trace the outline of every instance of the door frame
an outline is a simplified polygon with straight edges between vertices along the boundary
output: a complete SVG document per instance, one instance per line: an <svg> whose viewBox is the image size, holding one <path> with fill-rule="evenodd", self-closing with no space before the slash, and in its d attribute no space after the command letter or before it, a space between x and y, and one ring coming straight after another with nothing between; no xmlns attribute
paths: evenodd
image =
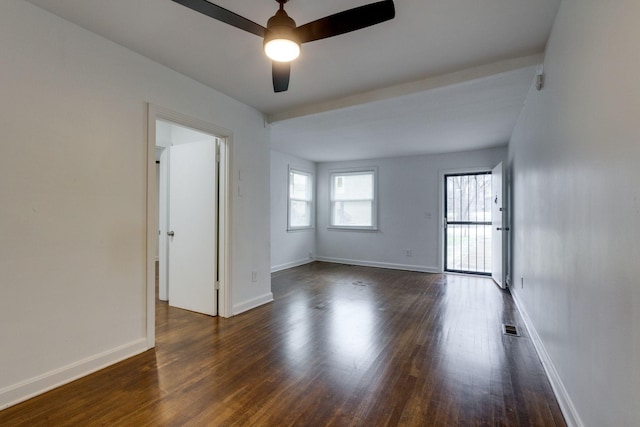
<svg viewBox="0 0 640 427"><path fill-rule="evenodd" d="M147 214L146 231L146 332L148 349L155 346L155 245L158 229L156 207L156 175L155 160L156 138L156 121L160 119L216 136L220 141L219 182L218 227L218 280L219 284L218 307L218 315L222 317L231 317L231 307L230 255L231 229L231 201L230 180L232 144L232 132L225 128L149 103L147 109L147 193L146 208Z"/></svg>
<svg viewBox="0 0 640 427"><path fill-rule="evenodd" d="M446 249L445 244L445 214L446 216L445 208L446 204L444 186L446 175L459 174L470 174L487 172L491 172L494 166L489 165L485 166L450 169L439 169L439 176L438 185L439 191L439 206L438 210L439 214L439 226L438 240L439 252L438 250L439 273L445 273L445 253ZM464 274L462 273L451 273L447 272L447 274Z"/></svg>

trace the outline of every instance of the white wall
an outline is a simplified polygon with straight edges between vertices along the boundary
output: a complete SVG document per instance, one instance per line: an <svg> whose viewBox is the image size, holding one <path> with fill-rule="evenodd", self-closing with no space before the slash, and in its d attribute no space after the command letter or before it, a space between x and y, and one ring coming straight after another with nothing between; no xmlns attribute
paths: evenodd
<svg viewBox="0 0 640 427"><path fill-rule="evenodd" d="M546 86L542 92L531 90L510 144L510 156L514 189L514 294L527 319L570 424L593 426L631 426L640 423L640 244L640 79L637 74L640 69L640 3L636 0L563 0L549 41L545 59ZM524 277L524 287L520 286L520 277Z"/></svg>
<svg viewBox="0 0 640 427"><path fill-rule="evenodd" d="M444 171L482 168L489 170L506 158L506 147L456 153L343 162L321 163L317 165L317 257L321 260L344 263L432 272L441 271L440 247L439 242L442 219L442 208L440 202L442 185L440 174ZM329 170L363 166L378 166L378 231L353 231L328 229L329 208ZM405 249L411 249L412 257L405 256Z"/></svg>
<svg viewBox="0 0 640 427"><path fill-rule="evenodd" d="M316 166L313 162L272 150L271 155L271 272L305 264L314 260L316 249L316 228L303 230L287 231L288 178L289 166L305 171L312 172L316 181ZM314 254L309 258L309 253Z"/></svg>
<svg viewBox="0 0 640 427"><path fill-rule="evenodd" d="M0 312L0 408L28 396L146 348L146 280L147 102L233 130L232 174L234 194L231 206L231 279L233 311L238 312L270 299L269 212L263 208L269 205L269 136L259 112L181 75L20 0L0 1L0 95L0 126L2 130L0 165ZM251 270L257 271L257 282L251 282Z"/></svg>

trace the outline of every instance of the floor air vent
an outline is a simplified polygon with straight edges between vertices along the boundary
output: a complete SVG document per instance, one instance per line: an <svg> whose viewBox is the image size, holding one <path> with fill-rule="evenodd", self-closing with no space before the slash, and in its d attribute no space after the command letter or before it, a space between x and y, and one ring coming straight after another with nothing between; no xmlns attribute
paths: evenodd
<svg viewBox="0 0 640 427"><path fill-rule="evenodd" d="M503 324L502 327L503 333L504 335L515 336L520 336L516 326L514 325Z"/></svg>

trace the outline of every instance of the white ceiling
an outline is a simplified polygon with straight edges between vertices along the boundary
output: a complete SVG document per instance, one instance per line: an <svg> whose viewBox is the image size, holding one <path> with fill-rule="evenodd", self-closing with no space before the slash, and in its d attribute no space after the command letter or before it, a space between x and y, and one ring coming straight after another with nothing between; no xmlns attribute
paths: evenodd
<svg viewBox="0 0 640 427"><path fill-rule="evenodd" d="M271 65L262 52L262 39L192 11L170 0L27 0L32 3L201 82L263 112L272 123L274 148L314 160L335 160L334 150L319 150L317 141L336 141L349 158L376 157L469 149L505 144L533 77L533 64L543 50L560 0L395 0L396 19L355 32L303 45L302 56L292 64L291 81L288 92L273 94L271 82ZM369 3L374 0L290 0L286 5L287 12L299 25L337 12ZM217 4L263 25L279 6L272 0L211 0Z"/></svg>
<svg viewBox="0 0 640 427"><path fill-rule="evenodd" d="M376 101L271 123L273 149L316 161L332 161L390 157L472 150L503 145L507 143L535 74L535 65L515 70L446 86Z"/></svg>

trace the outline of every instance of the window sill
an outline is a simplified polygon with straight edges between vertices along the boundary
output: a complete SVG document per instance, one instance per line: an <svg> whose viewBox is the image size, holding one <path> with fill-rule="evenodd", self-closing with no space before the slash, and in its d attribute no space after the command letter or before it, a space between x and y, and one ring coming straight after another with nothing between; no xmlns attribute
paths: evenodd
<svg viewBox="0 0 640 427"><path fill-rule="evenodd" d="M297 232L314 231L315 229L315 227L303 227L299 228L289 228L285 231L290 232Z"/></svg>
<svg viewBox="0 0 640 427"><path fill-rule="evenodd" d="M379 230L377 227L373 228L369 227L348 227L332 226L328 226L327 229L331 231L340 231L361 232L379 232Z"/></svg>

